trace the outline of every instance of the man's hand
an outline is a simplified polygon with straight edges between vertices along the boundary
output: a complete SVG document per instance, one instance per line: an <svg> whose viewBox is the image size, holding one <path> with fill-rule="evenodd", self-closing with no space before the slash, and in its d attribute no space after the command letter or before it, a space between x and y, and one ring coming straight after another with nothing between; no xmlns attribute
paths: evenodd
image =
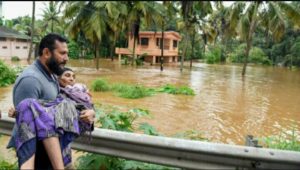
<svg viewBox="0 0 300 170"><path fill-rule="evenodd" d="M81 111L80 119L85 122L91 124L94 122L95 116L95 111L91 109L89 110L85 110Z"/></svg>
<svg viewBox="0 0 300 170"><path fill-rule="evenodd" d="M9 117L14 118L16 117L16 111L14 107L11 107L8 112Z"/></svg>

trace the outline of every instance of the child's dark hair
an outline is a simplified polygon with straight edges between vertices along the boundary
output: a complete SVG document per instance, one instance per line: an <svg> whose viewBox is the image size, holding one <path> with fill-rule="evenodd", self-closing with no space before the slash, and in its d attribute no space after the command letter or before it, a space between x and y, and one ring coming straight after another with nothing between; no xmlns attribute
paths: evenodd
<svg viewBox="0 0 300 170"><path fill-rule="evenodd" d="M71 71L74 72L71 68L65 67L64 67L60 73L58 74L59 78L63 73L67 71Z"/></svg>

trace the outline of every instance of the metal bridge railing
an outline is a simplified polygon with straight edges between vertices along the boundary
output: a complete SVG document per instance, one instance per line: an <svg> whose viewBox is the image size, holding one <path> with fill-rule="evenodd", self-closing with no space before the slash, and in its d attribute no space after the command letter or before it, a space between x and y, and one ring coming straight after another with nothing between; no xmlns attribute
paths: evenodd
<svg viewBox="0 0 300 170"><path fill-rule="evenodd" d="M190 169L300 169L300 153L298 152L243 146L224 144L196 141L164 137L152 136L141 134L123 132L111 130L95 128L93 132L91 141L88 140L88 136L84 136L79 138L72 144L72 148L79 150L95 153L114 156L158 164ZM10 135L14 124L14 119L4 116L0 121L0 133Z"/></svg>

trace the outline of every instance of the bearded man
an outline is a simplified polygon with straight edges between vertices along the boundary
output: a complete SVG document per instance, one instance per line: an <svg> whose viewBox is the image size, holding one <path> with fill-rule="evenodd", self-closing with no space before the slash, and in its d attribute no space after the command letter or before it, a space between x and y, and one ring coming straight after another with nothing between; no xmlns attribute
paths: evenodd
<svg viewBox="0 0 300 170"><path fill-rule="evenodd" d="M13 103L15 107L23 100L29 98L45 100L55 100L59 93L59 86L56 75L63 71L64 67L68 60L68 54L67 39L57 34L51 33L44 37L39 44L39 50L38 52L39 56L36 61L35 61L21 73L14 84L13 93ZM64 165L62 163L62 154L71 154L60 150L60 146L58 141L58 137L50 137L42 141L38 140L30 140L30 148L24 149L27 151L18 155L19 169L64 169ZM86 110L81 113L85 116L85 120L92 124L93 122L95 113L94 110ZM16 124L15 124L12 136L7 148L16 147L14 137L16 133ZM22 136L27 134L18 134Z"/></svg>

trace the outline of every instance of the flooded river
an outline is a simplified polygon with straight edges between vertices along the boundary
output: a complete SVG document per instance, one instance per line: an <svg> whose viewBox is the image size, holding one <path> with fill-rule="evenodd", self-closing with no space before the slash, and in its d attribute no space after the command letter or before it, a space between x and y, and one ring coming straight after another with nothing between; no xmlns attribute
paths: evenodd
<svg viewBox="0 0 300 170"><path fill-rule="evenodd" d="M92 81L98 78L105 78L112 83L120 83L141 84L147 87L159 87L166 84L178 85L185 85L191 87L195 92L195 96L176 95L161 93L140 99L126 99L115 96L112 92L93 92L93 102L98 103L112 105L128 108L128 109L136 107L148 109L153 117L149 118L141 118L137 122L147 122L158 130L157 131L167 136L171 136L177 133L189 130L194 130L202 132L203 136L214 142L244 145L246 135L250 134L256 137L261 137L279 134L280 130L291 130L292 125L297 125L297 130L299 134L300 120L300 71L292 71L285 68L280 68L253 66L248 66L246 75L243 80L241 76L242 67L239 65L209 65L201 63L195 63L190 71L187 67L181 74L178 64L165 65L164 71L160 73L159 66L151 66L147 65L139 67L135 67L120 65L118 61L112 62L109 60L100 60L100 69L96 71L92 60L73 60L68 62L68 66L74 69L77 74L77 81L90 85ZM12 104L12 86L4 88L0 88L0 102L1 110L6 111Z"/></svg>

